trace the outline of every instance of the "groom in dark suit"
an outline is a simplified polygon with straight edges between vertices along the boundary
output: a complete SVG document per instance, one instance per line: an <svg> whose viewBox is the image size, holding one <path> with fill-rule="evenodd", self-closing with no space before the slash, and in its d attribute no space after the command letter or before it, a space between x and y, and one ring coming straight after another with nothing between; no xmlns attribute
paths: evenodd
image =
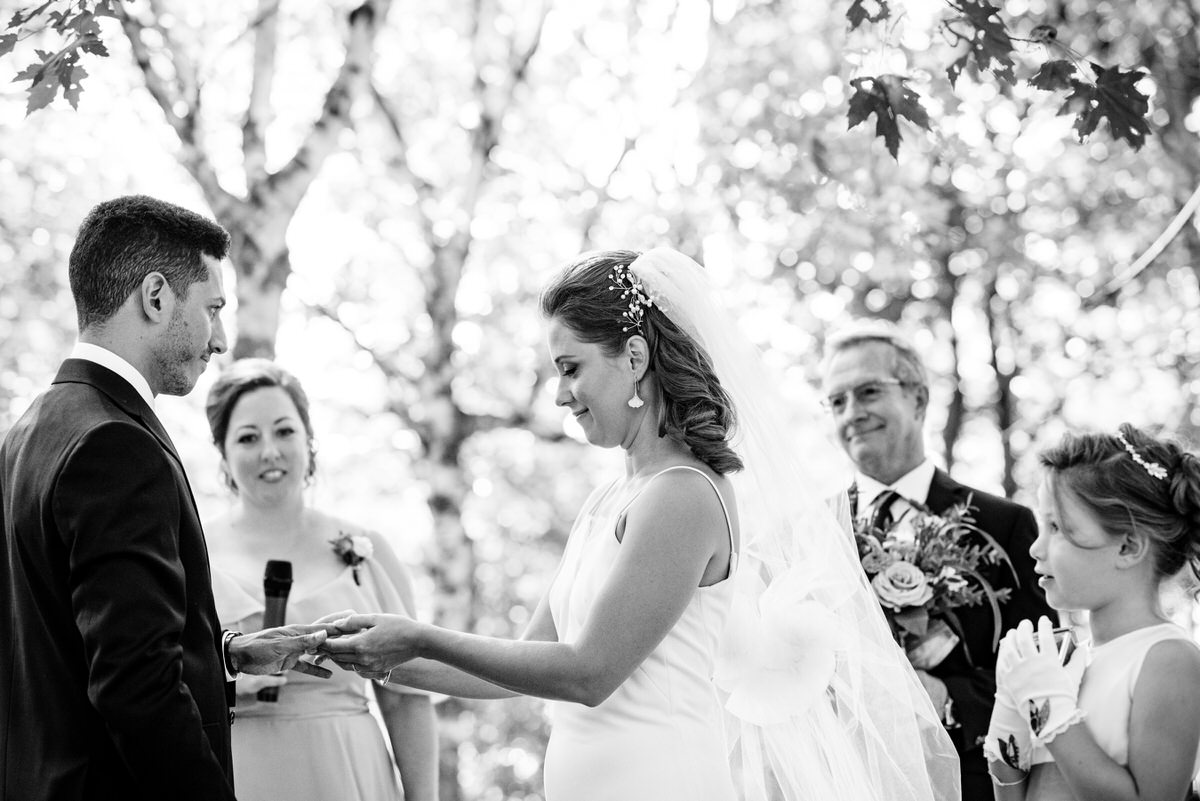
<svg viewBox="0 0 1200 801"><path fill-rule="evenodd" d="M856 466L855 515L899 520L914 501L940 514L953 505L969 502L976 524L1005 550L1016 571L1020 586L1014 584L1011 574L1002 566L986 566L983 572L996 589L1011 588L1010 600L1001 605L1001 631L1007 631L1023 619L1036 620L1042 613L1054 618L1037 583L1029 548L1037 534L1035 518L1028 508L957 483L925 457L923 427L929 394L924 366L914 348L889 324L871 322L835 334L826 345L823 388L843 446ZM963 801L991 801L994 795L980 744L988 728L994 696L996 655L992 643L995 620L989 607L981 605L955 609L963 630L963 639L931 669L916 671L949 730L961 759Z"/></svg>
<svg viewBox="0 0 1200 801"><path fill-rule="evenodd" d="M221 631L213 603L206 547L195 503L178 454L153 409L156 394L188 394L213 354L226 349L219 313L225 302L220 269L230 241L221 226L188 210L137 195L99 204L83 223L70 258L69 274L80 326L80 340L49 388L8 433L0 450L3 546L0 550L0 794L2 801L110 799L232 799L230 732L231 679L239 672L268 673L290 668L325 639L320 626L285 627L247 635ZM320 676L329 672L302 662L300 669Z"/></svg>

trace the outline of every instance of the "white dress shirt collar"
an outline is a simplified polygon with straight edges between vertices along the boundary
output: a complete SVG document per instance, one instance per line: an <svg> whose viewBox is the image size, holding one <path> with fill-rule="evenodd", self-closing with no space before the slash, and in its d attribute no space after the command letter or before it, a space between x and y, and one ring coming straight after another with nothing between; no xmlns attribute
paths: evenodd
<svg viewBox="0 0 1200 801"><path fill-rule="evenodd" d="M858 510L865 510L883 490L892 489L905 499L922 504L926 504L936 465L927 458L917 466L890 485L886 485L860 472L856 472L856 484L858 491Z"/></svg>
<svg viewBox="0 0 1200 801"><path fill-rule="evenodd" d="M154 396L146 379L138 370L120 356L98 345L77 341L69 357L89 361L111 370L127 381L138 393L153 411L154 407Z"/></svg>

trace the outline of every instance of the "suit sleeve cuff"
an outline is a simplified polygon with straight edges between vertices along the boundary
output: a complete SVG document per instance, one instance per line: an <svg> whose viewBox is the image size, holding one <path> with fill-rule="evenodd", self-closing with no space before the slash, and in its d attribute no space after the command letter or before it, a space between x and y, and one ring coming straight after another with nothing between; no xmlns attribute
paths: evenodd
<svg viewBox="0 0 1200 801"><path fill-rule="evenodd" d="M231 630L222 631L221 652L226 681L235 681L239 674L239 672L234 666L230 655L229 646L232 640L236 637L241 636L242 632Z"/></svg>

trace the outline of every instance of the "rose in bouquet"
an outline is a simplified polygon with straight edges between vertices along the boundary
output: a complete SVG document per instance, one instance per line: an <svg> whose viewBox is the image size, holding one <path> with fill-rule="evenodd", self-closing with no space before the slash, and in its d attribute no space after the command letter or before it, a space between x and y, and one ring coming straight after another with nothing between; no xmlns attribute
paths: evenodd
<svg viewBox="0 0 1200 801"><path fill-rule="evenodd" d="M973 522L969 499L939 515L916 503L906 515L884 529L864 521L856 526L855 537L860 560L896 638L916 668L928 669L940 663L962 638L962 627L954 610L987 602L991 607L994 624L993 649L997 646L1001 632L1000 606L1012 592L1007 588L997 590L983 572L986 565L1004 565L1017 580L1012 564L1001 546Z"/></svg>

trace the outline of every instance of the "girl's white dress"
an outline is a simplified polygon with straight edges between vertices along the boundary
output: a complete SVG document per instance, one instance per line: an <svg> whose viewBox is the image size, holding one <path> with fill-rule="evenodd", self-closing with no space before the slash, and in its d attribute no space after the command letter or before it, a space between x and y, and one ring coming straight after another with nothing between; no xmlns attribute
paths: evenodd
<svg viewBox="0 0 1200 801"><path fill-rule="evenodd" d="M1146 656L1155 645L1168 640L1181 640L1197 646L1189 633L1173 623L1164 623L1134 630L1092 649L1090 662L1084 672L1079 694L1078 706L1085 716L1083 722L1105 753L1120 765L1128 767L1129 729L1134 690ZM1047 748L1039 746L1034 748L1031 757L1034 764L1055 761ZM1192 765L1193 777L1200 773L1200 748Z"/></svg>
<svg viewBox="0 0 1200 801"><path fill-rule="evenodd" d="M567 702L551 702L551 734L544 763L547 801L732 801L736 798L723 726L723 710L712 680L719 636L732 602L732 577L737 564L731 534L731 563L728 578L708 587L698 587L678 622L639 667L610 697L594 708ZM618 519L649 482L615 482L594 493L573 526L558 574L551 585L549 603L560 642L577 639L619 555L621 544L616 537Z"/></svg>

